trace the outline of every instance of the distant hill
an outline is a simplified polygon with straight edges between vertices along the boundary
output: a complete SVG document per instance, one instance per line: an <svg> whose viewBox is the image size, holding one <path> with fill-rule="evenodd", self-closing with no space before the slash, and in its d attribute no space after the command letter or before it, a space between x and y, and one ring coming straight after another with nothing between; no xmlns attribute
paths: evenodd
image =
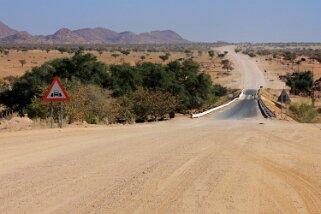
<svg viewBox="0 0 321 214"><path fill-rule="evenodd" d="M0 43L25 44L155 44L160 44L165 43L169 44L174 43L188 43L189 41L184 39L180 35L175 32L170 30L158 31L154 31L147 33L136 34L128 31L119 33L108 29L102 28L86 28L72 31L72 30L66 28L62 28L52 35L44 35L34 36L26 32L20 32L15 30L0 22Z"/></svg>
<svg viewBox="0 0 321 214"><path fill-rule="evenodd" d="M9 27L0 21L0 41L3 38L10 36L17 33L19 32Z"/></svg>
<svg viewBox="0 0 321 214"><path fill-rule="evenodd" d="M9 43L13 42L14 43L23 43L27 41L28 41L28 43L34 42L33 43L37 42L36 41L36 38L35 38L27 32L21 31L23 32L16 32L16 33L6 37L2 38L0 41L3 41Z"/></svg>
<svg viewBox="0 0 321 214"><path fill-rule="evenodd" d="M100 43L108 43L106 42L113 43L109 41L111 41L118 36L118 33L115 32L111 30L103 28L95 28L93 29L89 28L85 28L83 29L75 30L74 33L75 33L88 41L90 41Z"/></svg>

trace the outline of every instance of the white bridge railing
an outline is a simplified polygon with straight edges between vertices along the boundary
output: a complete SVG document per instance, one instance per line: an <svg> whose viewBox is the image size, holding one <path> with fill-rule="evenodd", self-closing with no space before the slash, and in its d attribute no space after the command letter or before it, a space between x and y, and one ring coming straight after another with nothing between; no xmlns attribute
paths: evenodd
<svg viewBox="0 0 321 214"><path fill-rule="evenodd" d="M244 88L241 93L238 97L227 103L213 108L201 113L196 114L192 114L192 118L198 118L206 115L210 113L223 108L233 103L237 100L241 98L240 97L244 94Z"/></svg>

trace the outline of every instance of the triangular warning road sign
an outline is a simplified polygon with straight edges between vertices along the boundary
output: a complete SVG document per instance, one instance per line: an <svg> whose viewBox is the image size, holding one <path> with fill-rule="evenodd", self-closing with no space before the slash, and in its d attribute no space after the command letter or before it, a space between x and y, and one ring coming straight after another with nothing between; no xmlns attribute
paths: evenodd
<svg viewBox="0 0 321 214"><path fill-rule="evenodd" d="M48 90L43 98L43 101L70 101L70 98L62 85L58 77L55 77Z"/></svg>
<svg viewBox="0 0 321 214"><path fill-rule="evenodd" d="M283 89L279 97L278 96L278 101L284 103L290 103L291 101L291 100L288 94L285 89Z"/></svg>

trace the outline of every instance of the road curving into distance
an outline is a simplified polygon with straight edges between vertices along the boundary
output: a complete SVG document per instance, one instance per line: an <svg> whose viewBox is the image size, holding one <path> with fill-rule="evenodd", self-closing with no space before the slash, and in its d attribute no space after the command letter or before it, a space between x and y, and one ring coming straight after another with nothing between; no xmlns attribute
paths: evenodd
<svg viewBox="0 0 321 214"><path fill-rule="evenodd" d="M244 95L237 101L231 105L214 114L213 119L216 120L232 120L249 119L260 118L260 112L258 107L256 94L258 89L262 87L266 86L266 81L263 73L257 65L255 61L249 57L240 53L235 53L234 46L222 47L220 51L228 51L228 57L232 62L235 69L233 72L240 72L241 79L239 82L239 88L244 89Z"/></svg>

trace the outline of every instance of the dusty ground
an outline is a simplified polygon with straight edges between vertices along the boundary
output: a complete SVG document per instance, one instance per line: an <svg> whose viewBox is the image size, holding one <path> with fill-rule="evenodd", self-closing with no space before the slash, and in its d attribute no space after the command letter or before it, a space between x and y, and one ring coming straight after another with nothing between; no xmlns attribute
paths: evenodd
<svg viewBox="0 0 321 214"><path fill-rule="evenodd" d="M18 131L22 130L31 129L32 127L33 121L31 120L27 117L19 117L13 116L15 117L4 119L6 118L0 118L0 133L6 131Z"/></svg>
<svg viewBox="0 0 321 214"><path fill-rule="evenodd" d="M188 119L179 119L163 123L118 127L105 127L53 130L26 131L15 133L4 133L0 135L0 187L0 213L139 213L321 213L321 145L319 140L321 136L320 127L309 125L264 120L264 124L259 126L259 121L214 121L207 119L194 120Z"/></svg>
<svg viewBox="0 0 321 214"><path fill-rule="evenodd" d="M267 71L265 74L268 79L273 83L273 81L277 80L279 75L286 75L287 73L291 73L295 71L312 71L314 74L315 79L317 79L321 78L321 64L315 61L308 60L304 62L303 61L300 65L294 64L292 66L292 64L286 61L279 59L272 59L272 61L267 60L265 60L273 57L269 56L265 57L260 56L253 58L258 61L258 66L263 70ZM300 56L306 58L308 58L304 56Z"/></svg>

